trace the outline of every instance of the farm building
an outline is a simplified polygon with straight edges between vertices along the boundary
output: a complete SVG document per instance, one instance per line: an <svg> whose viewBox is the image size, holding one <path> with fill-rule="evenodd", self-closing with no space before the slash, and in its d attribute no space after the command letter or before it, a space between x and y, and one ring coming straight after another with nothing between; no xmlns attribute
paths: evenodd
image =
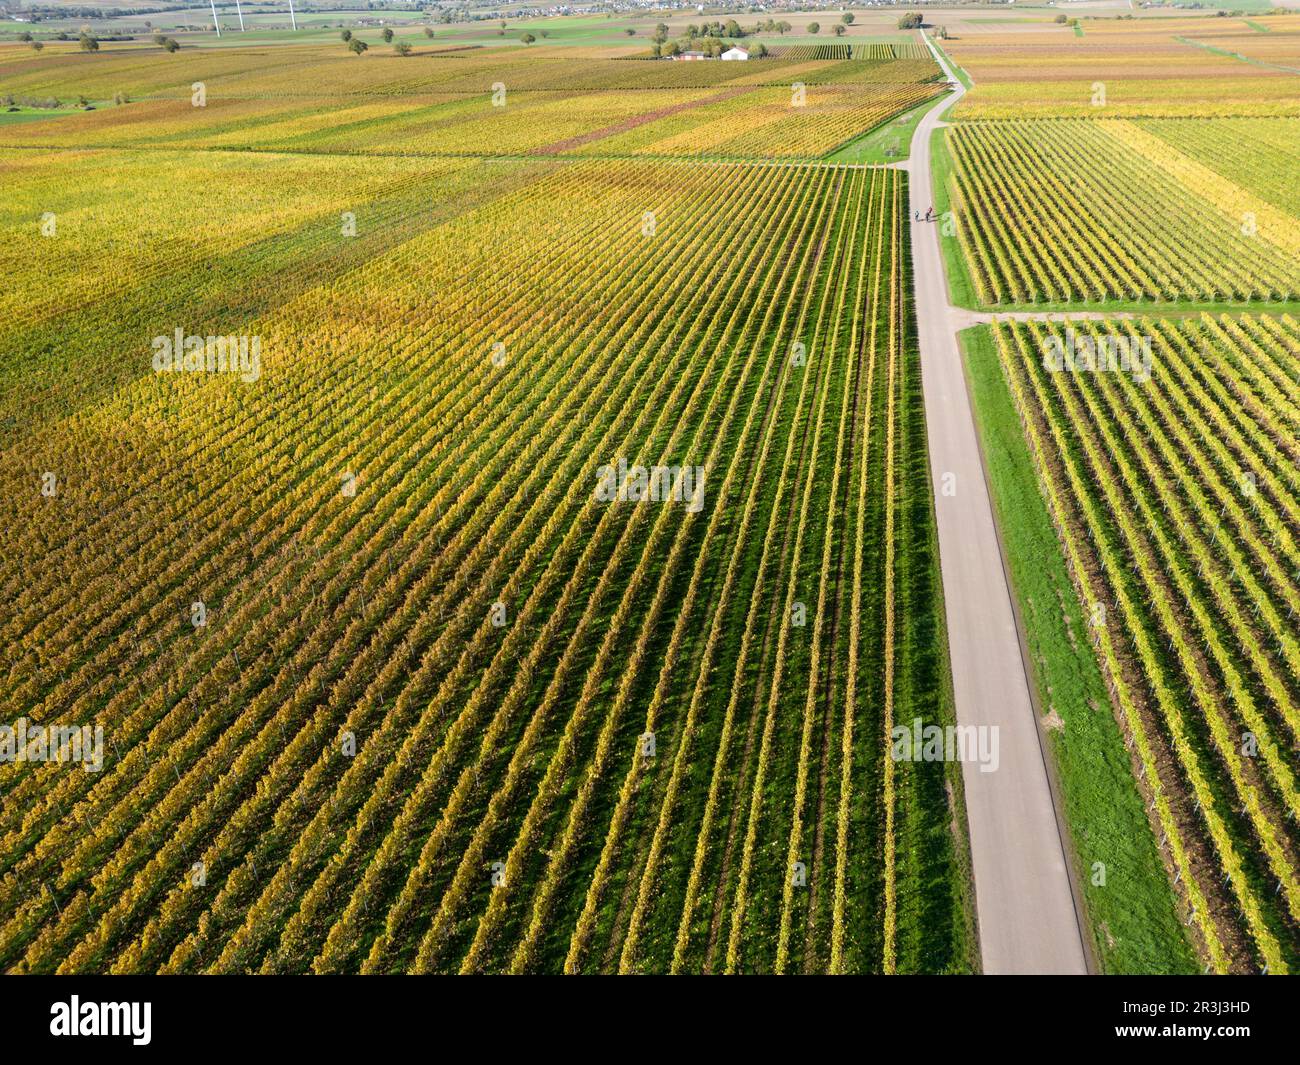
<svg viewBox="0 0 1300 1065"><path fill-rule="evenodd" d="M705 52L693 50L682 52L669 58L677 61L706 60L714 58ZM716 58L733 61L749 59L749 54L747 50L737 47L732 47Z"/></svg>

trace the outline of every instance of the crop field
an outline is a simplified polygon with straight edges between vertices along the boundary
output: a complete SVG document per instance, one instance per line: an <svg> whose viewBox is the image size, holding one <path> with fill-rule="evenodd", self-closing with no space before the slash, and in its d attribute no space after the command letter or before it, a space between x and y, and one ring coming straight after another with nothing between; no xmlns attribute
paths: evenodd
<svg viewBox="0 0 1300 1065"><path fill-rule="evenodd" d="M1300 185L1294 179L1295 167L1300 164L1300 121L1288 119L1237 119L1233 120L1171 121L1150 120L1137 123L1142 129L1164 140L1175 149L1290 216L1300 218Z"/></svg>
<svg viewBox="0 0 1300 1065"><path fill-rule="evenodd" d="M1080 10L1080 23L965 34L941 42L973 85L935 141L937 194L952 223L940 238L952 300L984 322L962 334L964 357L1007 568L1074 853L1095 963L1105 972L1290 973L1300 964L1300 599L1300 406L1300 204L1293 175L1300 171L1300 64L1292 63L1300 22L1295 16L1091 18Z"/></svg>
<svg viewBox="0 0 1300 1065"><path fill-rule="evenodd" d="M972 35L945 43L951 55L975 80L975 89L955 107L955 118L971 119L1125 117L1177 117L1300 116L1300 19L1269 17L1267 34L1259 32L1240 20L1200 19L1162 19L1145 21L1085 20L1084 36L1071 36L1066 26L1040 32ZM1104 87L1104 104L1097 103L1098 86Z"/></svg>
<svg viewBox="0 0 1300 1065"><path fill-rule="evenodd" d="M63 417L137 379L148 364L121 355L124 344L134 347L158 333L158 323L173 320L206 335L245 324L281 300L304 291L488 198L498 196L552 166L545 161L417 160L236 153L200 153L160 149L156 151L0 151L7 191L0 214L7 235L0 257L12 281L2 295L6 358L0 368L0 416L7 448L43 421ZM43 239L31 220L53 215L56 236ZM356 237L340 240L343 213L357 218ZM247 277L276 276L274 290L247 284ZM36 256L44 256L39 272L30 268Z"/></svg>
<svg viewBox="0 0 1300 1065"><path fill-rule="evenodd" d="M1300 961L1300 15L1125 3L829 11L619 10L542 14L523 5L310 10L296 32L273 5L190 10L99 12L70 8L0 25L0 922L0 972L16 974L1293 974Z"/></svg>
<svg viewBox="0 0 1300 1065"><path fill-rule="evenodd" d="M1294 575L1300 562L1300 462L1295 372L1300 326L1292 316L1204 316L1178 321L1145 318L1064 325L1006 324L994 326L997 350L1105 680L1120 719L1132 765L1182 915L1208 970L1288 973L1300 959L1300 895L1295 748L1300 729L1300 607ZM1118 351L1125 372L1107 372Z"/></svg>
<svg viewBox="0 0 1300 1065"><path fill-rule="evenodd" d="M891 728L949 723L952 707L908 272L903 175L883 168L633 158L640 155L818 156L932 94L933 65L906 60L851 64L900 73L871 83L808 84L806 106L790 107L790 85L691 83L644 87L634 61L620 87L573 92L545 56L420 60L448 78L401 82L418 59L347 57L357 79L322 97L323 67L305 49L253 70L241 49L193 55L193 67L163 75L158 56L109 51L74 73L55 55L11 60L26 93L137 93L128 102L5 129L0 374L4 719L43 727L91 720L105 735L99 772L34 761L0 764L0 968L14 972L966 972L976 966L959 766L889 758ZM254 338L231 372L173 372L157 360L176 333L177 367L189 337ZM490 82L533 80L494 109ZM204 106L191 105L190 81L211 78Z"/></svg>
<svg viewBox="0 0 1300 1065"><path fill-rule="evenodd" d="M919 82L872 86L810 85L801 91L799 106L792 106L792 89L751 86L706 90L621 90L575 94L557 91L503 92L494 105L492 93L337 99L303 98L209 97L201 109L188 100L150 99L0 132L0 145L64 148L162 146L367 155L627 155L710 156L742 159L819 158L901 111L934 96L934 87Z"/></svg>
<svg viewBox="0 0 1300 1065"><path fill-rule="evenodd" d="M951 130L947 141L954 163L953 204L963 223L958 230L979 299L986 304L1116 300L1207 301L1292 300L1300 293L1300 217L1277 183L1300 164L1291 119L1264 126L1250 125L1256 136L1275 134L1269 145L1274 158L1288 162L1286 171L1268 173L1268 155L1242 156L1231 151L1235 121L1152 124L1108 119L1089 121L963 123ZM1191 140L1200 158L1174 146ZM1226 159L1229 177L1217 171Z"/></svg>
<svg viewBox="0 0 1300 1065"><path fill-rule="evenodd" d="M1183 77L1160 79L1125 77L1102 82L1099 78L1069 80L1009 81L982 86L978 94L961 101L954 110L955 117L972 120L1095 118L1100 113L1094 101L1099 83L1105 86L1107 116L1130 118L1199 118L1267 116L1300 117L1300 75L1257 73L1239 74L1210 81L1197 77L1192 63Z"/></svg>
<svg viewBox="0 0 1300 1065"><path fill-rule="evenodd" d="M914 58L872 61L713 63L632 62L572 55L574 48L520 55L511 49L356 58L342 50L303 46L259 59L256 49L200 52L180 63L171 55L129 48L90 57L0 57L0 74L15 99L127 98L128 104L97 107L44 124L21 123L0 130L0 146L73 148L172 147L372 155L639 155L744 159L819 158L937 93L933 62Z"/></svg>
<svg viewBox="0 0 1300 1065"><path fill-rule="evenodd" d="M876 41L868 43L803 44L795 45L777 45L772 50L774 55L781 58L801 61L818 60L898 60L909 59L929 62L929 55L925 48L915 40L907 38L894 41Z"/></svg>
<svg viewBox="0 0 1300 1065"><path fill-rule="evenodd" d="M934 79L938 74L932 60L910 48L903 57L821 59L770 57L745 63L651 62L609 58L600 49L554 48L528 50L482 48L451 50L430 42L405 57L394 54L350 55L340 41L328 46L225 50L202 48L170 55L158 49L129 46L106 48L90 56L78 53L74 44L51 43L39 54L15 45L0 45L0 84L12 95L67 97L75 93L102 100L123 92L133 99L156 96L189 100L192 82L203 81L211 97L248 96L270 97L427 94L440 92L488 94L498 82L511 92L524 90L579 91L704 88L736 84L768 84L788 87L795 80L811 85L829 82L871 85Z"/></svg>

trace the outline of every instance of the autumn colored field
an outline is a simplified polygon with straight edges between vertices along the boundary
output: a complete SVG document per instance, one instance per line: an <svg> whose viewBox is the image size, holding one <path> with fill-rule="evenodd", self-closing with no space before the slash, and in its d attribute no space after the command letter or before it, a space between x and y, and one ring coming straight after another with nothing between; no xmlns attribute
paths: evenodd
<svg viewBox="0 0 1300 1065"><path fill-rule="evenodd" d="M1120 120L985 122L957 126L948 137L954 165L953 200L965 223L958 231L981 301L1009 304L1126 301L1203 302L1292 301L1300 297L1300 218L1294 212L1294 197L1280 189L1268 153L1295 163L1295 139L1300 120L1193 120L1153 124ZM1264 151L1243 156L1232 151L1241 125L1268 143ZM1175 146L1192 140L1200 158Z"/></svg>
<svg viewBox="0 0 1300 1065"><path fill-rule="evenodd" d="M1258 19L1166 18L1143 20L1081 19L1079 36L1067 26L1044 28L1042 32L973 35L944 42L949 55L968 71L976 86L954 111L959 119L1146 117L1300 116L1300 17L1270 16ZM1101 86L1105 104L1094 102ZM1266 26L1267 33L1251 27Z"/></svg>
<svg viewBox="0 0 1300 1065"><path fill-rule="evenodd" d="M1104 973L1291 973L1300 963L1300 127L1300 16L1079 5L927 7L919 33L891 9L746 18L703 49L746 43L753 59L671 62L653 50L701 43L702 11L489 19L437 22L431 12L351 12L344 28L308 11L301 35L257 10L246 35L124 13L133 40L58 39L51 21L0 27L0 677L0 972L33 973L963 973L1000 970L1033 932L979 907L991 852L1041 853L1056 949L1039 956ZM1016 760L1000 769L906 739L1015 706ZM985 833L995 787L1043 804ZM965 93L937 124L950 79ZM65 758L73 734L97 754Z"/></svg>
<svg viewBox="0 0 1300 1065"><path fill-rule="evenodd" d="M1300 334L1291 316L1230 318L1205 315L1183 323L1145 319L1065 327L997 326L993 333L1005 375L1111 697L1166 869L1199 954L1211 971L1287 973L1298 963L1300 887L1296 877L1296 744L1300 720L1300 633L1296 626L1297 502L1295 359ZM1117 342L1142 353L1121 373L1107 366Z"/></svg>
<svg viewBox="0 0 1300 1065"><path fill-rule="evenodd" d="M676 65L552 54L350 55L340 47L178 53L129 48L0 56L12 92L95 101L1 129L4 388L0 408L5 719L40 727L86 720L104 731L101 769L22 761L0 764L0 968L13 972L966 972L976 966L959 766L890 758L891 725L948 723L952 713L908 278L904 186L898 171L814 160L935 93L933 63L913 58ZM208 337L246 341L240 363L216 363Z"/></svg>
<svg viewBox="0 0 1300 1065"><path fill-rule="evenodd" d="M1300 167L1299 18L1269 14L1246 18L1087 18L1040 32L977 36L945 43L974 84L942 138L939 175L952 215L944 246L955 297L969 307L1023 311L965 334L966 356L1000 521L1058 771L1100 964L1109 971L1292 972L1300 959L1298 888L1300 602L1296 602L1299 454L1295 446L1300 355L1300 206L1292 177ZM1127 879L1118 903L1106 885L1117 865ZM1178 915L1150 876L1154 854ZM1089 716L1103 705L1113 719L1101 726Z"/></svg>

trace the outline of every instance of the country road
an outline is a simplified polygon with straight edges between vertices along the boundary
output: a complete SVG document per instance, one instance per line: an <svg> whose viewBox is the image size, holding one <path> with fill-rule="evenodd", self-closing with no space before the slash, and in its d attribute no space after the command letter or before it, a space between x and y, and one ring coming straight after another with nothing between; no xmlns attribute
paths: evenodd
<svg viewBox="0 0 1300 1065"><path fill-rule="evenodd" d="M979 319L950 305L936 223L914 220L932 205L930 141L943 113L965 92L945 59L927 38L926 42L956 89L927 112L915 131L908 160L914 281L923 388L958 724L998 728L1001 761L995 772L983 773L974 765L965 766L964 779L983 970L990 974L1081 974L1088 968L1058 821L983 470L955 331Z"/></svg>

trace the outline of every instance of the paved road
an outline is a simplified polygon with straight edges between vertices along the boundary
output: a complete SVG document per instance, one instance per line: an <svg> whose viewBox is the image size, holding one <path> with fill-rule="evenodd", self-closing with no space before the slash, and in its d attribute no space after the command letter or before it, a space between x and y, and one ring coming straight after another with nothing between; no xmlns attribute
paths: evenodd
<svg viewBox="0 0 1300 1065"><path fill-rule="evenodd" d="M949 304L936 223L910 222L924 399L937 515L942 573L958 723L998 727L1001 763L995 772L985 773L969 763L963 775L971 845L983 969L987 973L1057 974L1087 972L1085 953L1051 791L980 458L972 412L955 333L973 319ZM964 92L944 58L930 47L957 88L927 113L914 133L908 165L912 209L923 215L932 202L929 140L942 115ZM947 474L956 474L955 494L942 494Z"/></svg>

